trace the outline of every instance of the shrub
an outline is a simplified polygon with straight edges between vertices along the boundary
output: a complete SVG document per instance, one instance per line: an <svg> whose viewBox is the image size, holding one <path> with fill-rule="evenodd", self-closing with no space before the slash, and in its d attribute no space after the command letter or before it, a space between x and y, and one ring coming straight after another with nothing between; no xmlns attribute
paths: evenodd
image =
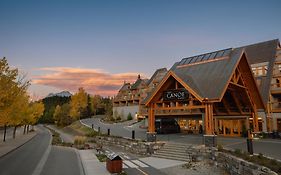
<svg viewBox="0 0 281 175"><path fill-rule="evenodd" d="M86 133L86 136L89 137L94 137L98 135L98 132L94 131L88 131L90 132Z"/></svg>
<svg viewBox="0 0 281 175"><path fill-rule="evenodd" d="M119 115L116 119L116 121L120 121L121 119L121 117Z"/></svg>
<svg viewBox="0 0 281 175"><path fill-rule="evenodd" d="M127 117L127 120L132 120L133 119L131 113L129 113Z"/></svg>
<svg viewBox="0 0 281 175"><path fill-rule="evenodd" d="M223 147L220 143L217 147L218 149L218 151L223 151Z"/></svg>
<svg viewBox="0 0 281 175"><path fill-rule="evenodd" d="M241 155L242 153L243 152L239 149L235 149L234 153L237 155Z"/></svg>
<svg viewBox="0 0 281 175"><path fill-rule="evenodd" d="M84 145L86 141L86 137L84 136L75 136L74 140L74 144L77 145Z"/></svg>
<svg viewBox="0 0 281 175"><path fill-rule="evenodd" d="M105 162L107 160L107 156L104 154L96 154L97 157L100 162Z"/></svg>

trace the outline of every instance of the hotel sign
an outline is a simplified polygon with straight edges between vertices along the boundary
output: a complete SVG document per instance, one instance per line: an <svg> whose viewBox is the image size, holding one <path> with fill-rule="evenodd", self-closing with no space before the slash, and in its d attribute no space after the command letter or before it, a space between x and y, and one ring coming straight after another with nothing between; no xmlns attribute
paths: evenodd
<svg viewBox="0 0 281 175"><path fill-rule="evenodd" d="M166 101L178 101L187 100L188 96L188 92L184 89L179 89L181 90L177 89L179 90L174 90L164 91L163 94L163 100Z"/></svg>

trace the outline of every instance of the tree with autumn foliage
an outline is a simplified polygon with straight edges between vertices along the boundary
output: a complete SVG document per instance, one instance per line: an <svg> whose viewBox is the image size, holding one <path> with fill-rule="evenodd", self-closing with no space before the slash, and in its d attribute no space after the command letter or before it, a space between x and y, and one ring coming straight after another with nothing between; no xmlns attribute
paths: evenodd
<svg viewBox="0 0 281 175"><path fill-rule="evenodd" d="M79 88L77 93L75 94L71 97L70 106L70 116L75 120L77 120L83 118L82 113L87 110L88 102L88 96L84 89L83 88Z"/></svg>
<svg viewBox="0 0 281 175"><path fill-rule="evenodd" d="M7 58L2 58L4 59L0 59L0 126L4 126L4 136L3 141L5 141L6 133L7 126L13 126L14 128L13 136L15 139L15 135L17 127L21 125L26 125L35 124L40 116L41 116L44 110L44 105L40 104L29 104L29 97L27 94L27 89L29 85L29 81L25 81L25 76L19 75L18 69L14 69L10 68L6 59Z"/></svg>
<svg viewBox="0 0 281 175"><path fill-rule="evenodd" d="M70 110L70 105L67 103L63 104L62 106L58 105L57 105L55 109L54 116L53 116L55 121L58 127L59 126L66 126L70 124L71 124L72 120L72 119L69 114Z"/></svg>
<svg viewBox="0 0 281 175"><path fill-rule="evenodd" d="M43 115L44 109L44 104L41 102L32 102L31 104L30 102L29 108L30 112L28 118L28 123L26 124L32 125L32 126L36 124L41 116Z"/></svg>

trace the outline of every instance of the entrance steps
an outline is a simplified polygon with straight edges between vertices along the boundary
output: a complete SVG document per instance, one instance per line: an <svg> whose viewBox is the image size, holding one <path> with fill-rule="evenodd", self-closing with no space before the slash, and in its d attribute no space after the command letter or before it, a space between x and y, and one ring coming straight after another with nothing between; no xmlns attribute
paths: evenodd
<svg viewBox="0 0 281 175"><path fill-rule="evenodd" d="M183 161L190 161L190 157L188 153L188 148L192 145L188 144L180 143L167 142L164 146L151 156L153 157L169 159Z"/></svg>

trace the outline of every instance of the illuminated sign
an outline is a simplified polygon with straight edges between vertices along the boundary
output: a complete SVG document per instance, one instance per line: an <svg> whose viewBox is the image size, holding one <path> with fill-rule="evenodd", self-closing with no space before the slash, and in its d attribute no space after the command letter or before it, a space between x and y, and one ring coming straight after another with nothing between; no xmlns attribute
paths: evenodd
<svg viewBox="0 0 281 175"><path fill-rule="evenodd" d="M187 100L188 96L188 92L184 89L179 90L178 88L178 90L174 90L164 91L163 94L163 100L166 101L178 101Z"/></svg>

